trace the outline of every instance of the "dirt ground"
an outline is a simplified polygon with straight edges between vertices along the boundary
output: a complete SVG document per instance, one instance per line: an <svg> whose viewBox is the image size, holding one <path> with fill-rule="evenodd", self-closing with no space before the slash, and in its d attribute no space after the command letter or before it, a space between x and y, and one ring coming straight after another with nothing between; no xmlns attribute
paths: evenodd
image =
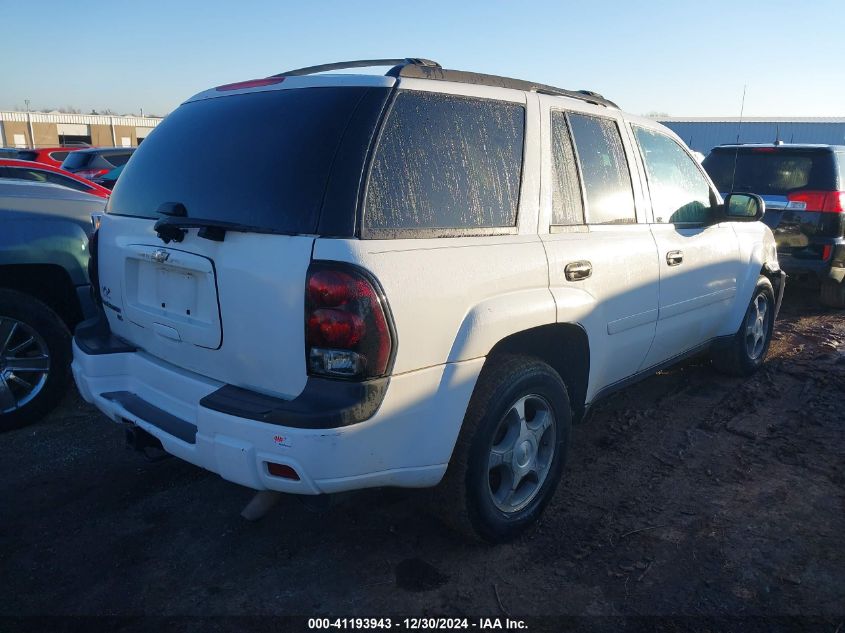
<svg viewBox="0 0 845 633"><path fill-rule="evenodd" d="M588 422L576 427L564 481L538 528L513 544L495 547L466 544L424 510L418 493L371 490L321 512L306 509L295 497L285 498L264 520L249 524L238 515L252 493L174 458L152 463L124 448L122 431L72 394L55 414L30 428L0 435L0 615L222 615L317 614L373 616L401 615L816 616L823 630L839 631L845 606L845 313L821 310L809 294L789 291L765 368L749 380L723 377L700 359L657 375L602 402Z"/></svg>

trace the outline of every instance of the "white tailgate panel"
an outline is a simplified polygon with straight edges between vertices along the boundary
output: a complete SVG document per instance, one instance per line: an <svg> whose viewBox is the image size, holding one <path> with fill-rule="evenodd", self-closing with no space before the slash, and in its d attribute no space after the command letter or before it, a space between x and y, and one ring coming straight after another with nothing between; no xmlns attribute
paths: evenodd
<svg viewBox="0 0 845 633"><path fill-rule="evenodd" d="M105 214L99 232L99 265L100 283L110 327L114 333L155 357L214 380L290 399L300 394L307 380L304 345L304 304L305 282L313 241L312 237L227 232L222 243L198 237L196 229L190 229L183 242L164 244L153 231L154 220ZM147 258L157 250L170 253L162 266ZM214 277L217 295L214 301Z"/></svg>

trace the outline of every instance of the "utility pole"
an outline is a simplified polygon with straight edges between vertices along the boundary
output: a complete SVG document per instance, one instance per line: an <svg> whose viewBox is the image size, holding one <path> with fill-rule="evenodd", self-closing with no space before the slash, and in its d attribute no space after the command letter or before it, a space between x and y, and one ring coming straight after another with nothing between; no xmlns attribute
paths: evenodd
<svg viewBox="0 0 845 633"><path fill-rule="evenodd" d="M30 111L30 99L25 99L26 110L27 114L27 120L29 133L30 147L35 149L35 143L31 112Z"/></svg>

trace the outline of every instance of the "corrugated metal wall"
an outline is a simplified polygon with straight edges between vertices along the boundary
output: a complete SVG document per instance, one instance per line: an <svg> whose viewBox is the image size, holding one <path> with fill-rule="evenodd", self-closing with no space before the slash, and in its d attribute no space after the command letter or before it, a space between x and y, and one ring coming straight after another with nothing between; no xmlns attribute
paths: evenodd
<svg viewBox="0 0 845 633"><path fill-rule="evenodd" d="M681 121L663 120L662 123L671 129L687 143L691 149L707 154L714 146L737 142L738 130L741 143L770 143L778 139L786 143L802 143L845 144L845 122L743 121L740 131L736 121Z"/></svg>

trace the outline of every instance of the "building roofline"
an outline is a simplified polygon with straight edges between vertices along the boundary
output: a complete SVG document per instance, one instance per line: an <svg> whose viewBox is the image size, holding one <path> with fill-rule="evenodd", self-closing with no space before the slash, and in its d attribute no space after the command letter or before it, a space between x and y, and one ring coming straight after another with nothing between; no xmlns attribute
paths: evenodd
<svg viewBox="0 0 845 633"><path fill-rule="evenodd" d="M661 123L685 122L706 123L741 123L841 123L845 124L845 117L738 117L653 117L653 119Z"/></svg>
<svg viewBox="0 0 845 633"><path fill-rule="evenodd" d="M95 115L60 113L7 111L0 111L0 121L17 122L47 123L66 124L105 125L120 125L142 127L155 127L161 122L162 118L152 117L143 117L108 115Z"/></svg>

